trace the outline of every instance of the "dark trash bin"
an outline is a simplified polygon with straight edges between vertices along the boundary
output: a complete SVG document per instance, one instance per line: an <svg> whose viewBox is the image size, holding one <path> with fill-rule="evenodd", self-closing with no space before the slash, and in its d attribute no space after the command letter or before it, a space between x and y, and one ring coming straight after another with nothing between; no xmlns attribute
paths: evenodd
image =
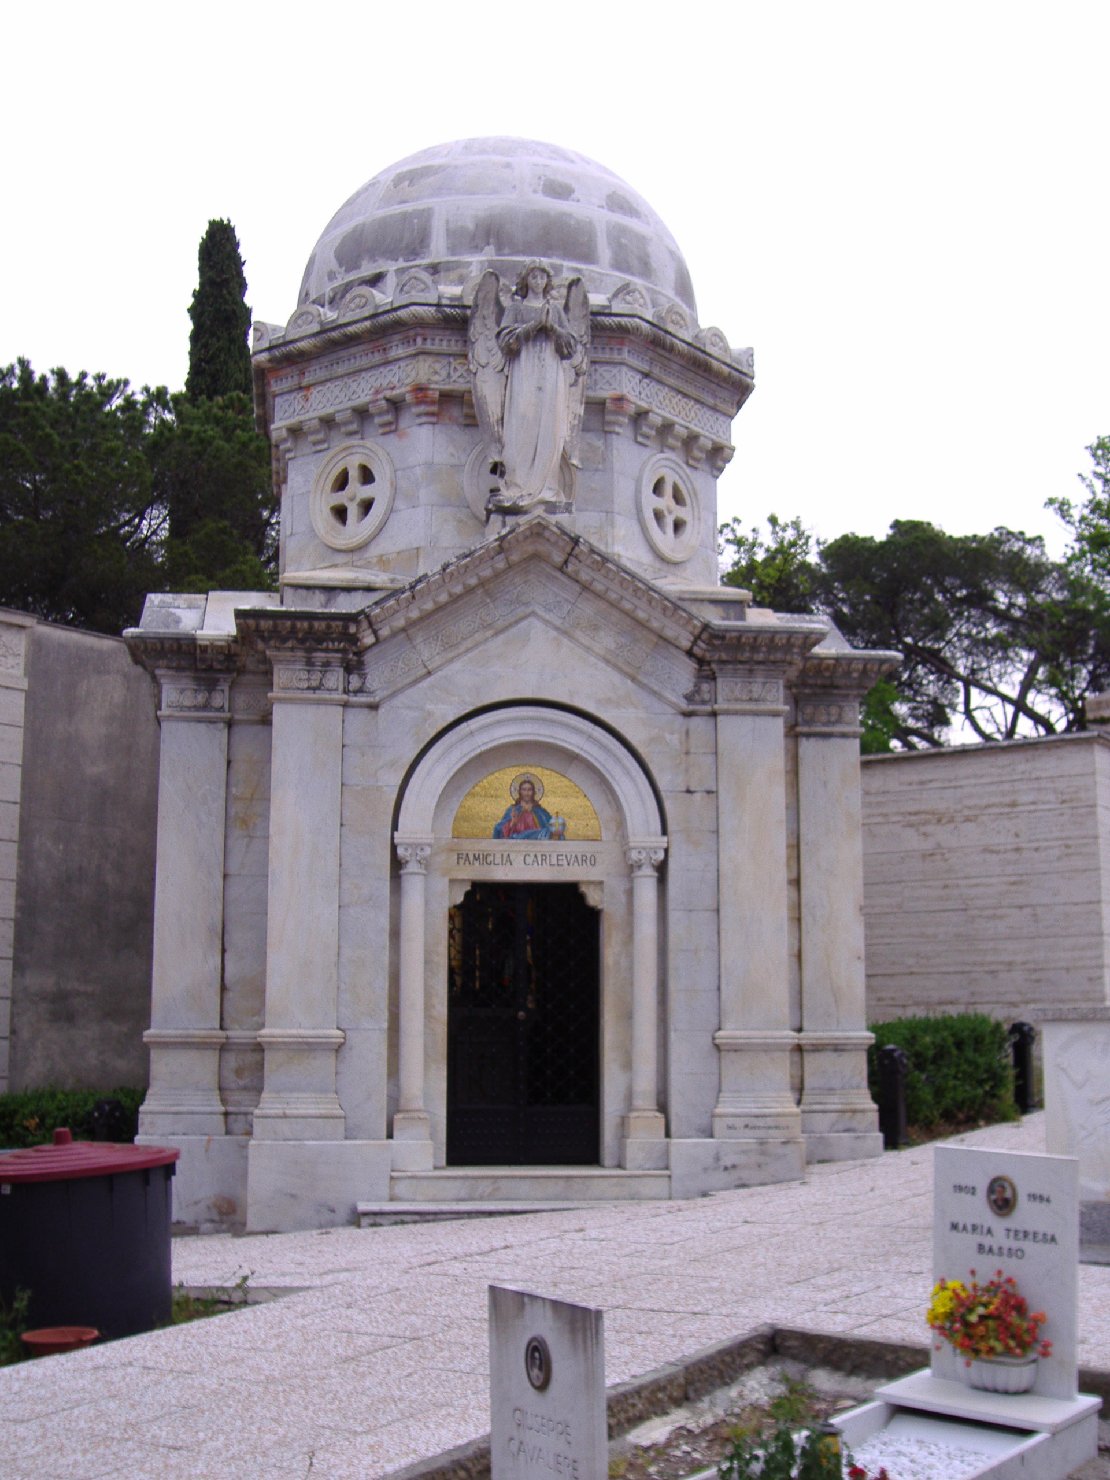
<svg viewBox="0 0 1110 1480"><path fill-rule="evenodd" d="M144 1332L169 1319L171 1308L171 1182L179 1150L152 1146L73 1141L68 1130L58 1130L53 1144L0 1153L0 1297L9 1305L19 1288L30 1291L30 1326L87 1325L109 1338Z"/></svg>

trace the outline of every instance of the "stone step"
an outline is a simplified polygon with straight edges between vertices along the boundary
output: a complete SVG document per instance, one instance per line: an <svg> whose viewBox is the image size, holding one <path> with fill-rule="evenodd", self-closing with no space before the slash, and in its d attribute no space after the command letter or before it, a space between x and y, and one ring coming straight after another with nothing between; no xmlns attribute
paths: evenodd
<svg viewBox="0 0 1110 1480"><path fill-rule="evenodd" d="M598 1202L521 1200L457 1201L417 1201L405 1202L398 1200L385 1203L361 1202L356 1204L359 1226L365 1228L400 1224L519 1215L529 1213L575 1211L598 1206Z"/></svg>
<svg viewBox="0 0 1110 1480"><path fill-rule="evenodd" d="M421 1172L392 1172L390 1180L390 1207L396 1204L449 1206L462 1205L486 1212L494 1204L501 1213L518 1210L527 1211L611 1201L666 1199L670 1193L670 1174L665 1171L633 1171L611 1168L519 1167L448 1168Z"/></svg>

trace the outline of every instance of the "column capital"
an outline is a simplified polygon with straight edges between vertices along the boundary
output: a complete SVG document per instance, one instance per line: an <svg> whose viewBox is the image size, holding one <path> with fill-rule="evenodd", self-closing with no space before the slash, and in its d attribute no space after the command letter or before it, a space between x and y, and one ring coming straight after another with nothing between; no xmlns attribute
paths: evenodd
<svg viewBox="0 0 1110 1480"><path fill-rule="evenodd" d="M405 874L425 874L431 852L431 841L424 839L395 839L396 852L401 865L401 871Z"/></svg>
<svg viewBox="0 0 1110 1480"><path fill-rule="evenodd" d="M630 842L625 849L626 860L633 876L653 876L665 857L665 847L659 841L650 842Z"/></svg>

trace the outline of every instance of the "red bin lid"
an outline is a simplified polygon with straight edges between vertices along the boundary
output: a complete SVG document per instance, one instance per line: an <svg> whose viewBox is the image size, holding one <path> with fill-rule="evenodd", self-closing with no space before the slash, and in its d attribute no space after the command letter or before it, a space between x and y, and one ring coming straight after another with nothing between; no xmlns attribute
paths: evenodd
<svg viewBox="0 0 1110 1480"><path fill-rule="evenodd" d="M61 1128L54 1131L54 1143L15 1150L0 1155L0 1184L25 1183L68 1180L132 1172L174 1163L180 1156L179 1149L142 1145L80 1141L73 1141L69 1129Z"/></svg>

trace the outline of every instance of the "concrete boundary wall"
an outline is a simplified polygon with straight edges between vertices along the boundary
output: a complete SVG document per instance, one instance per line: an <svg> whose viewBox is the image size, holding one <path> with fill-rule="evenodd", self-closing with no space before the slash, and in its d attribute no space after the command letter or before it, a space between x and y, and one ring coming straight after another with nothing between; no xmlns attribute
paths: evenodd
<svg viewBox="0 0 1110 1480"><path fill-rule="evenodd" d="M1110 877L1110 736L1093 731L1043 739L864 758L862 767L864 878L868 1021L955 1011L982 1011L1008 1022L1048 1004L1099 1005L1108 1002Z"/></svg>
<svg viewBox="0 0 1110 1480"><path fill-rule="evenodd" d="M68 1088L107 1088L123 1083L142 1088L147 1082L147 1054L141 1036L149 1021L158 727L150 679L132 664L123 640L36 621L23 614L0 610L0 1089L18 1090L53 1085Z"/></svg>

